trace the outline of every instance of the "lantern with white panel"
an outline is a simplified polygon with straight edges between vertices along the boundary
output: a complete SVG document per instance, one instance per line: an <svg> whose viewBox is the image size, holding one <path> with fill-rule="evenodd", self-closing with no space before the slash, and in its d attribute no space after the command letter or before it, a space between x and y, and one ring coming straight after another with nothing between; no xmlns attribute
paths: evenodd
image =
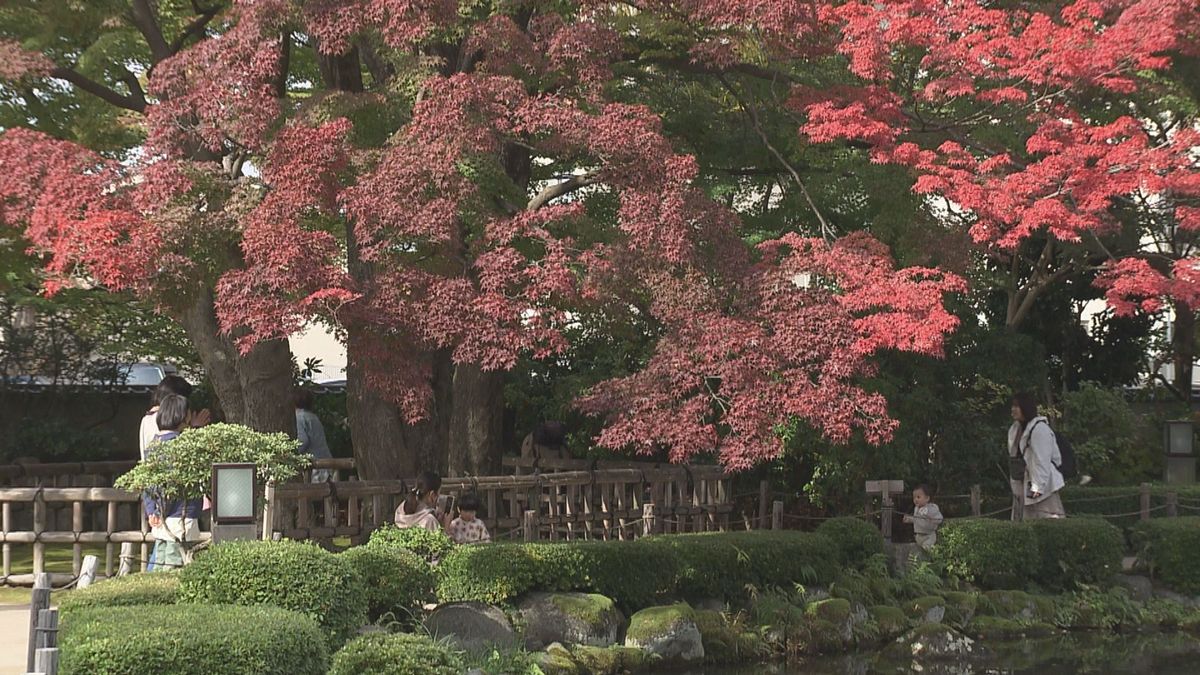
<svg viewBox="0 0 1200 675"><path fill-rule="evenodd" d="M1194 425L1190 420L1167 421L1164 426L1165 474L1164 479L1167 484L1190 484L1196 482L1196 457L1194 453Z"/></svg>
<svg viewBox="0 0 1200 675"><path fill-rule="evenodd" d="M255 513L256 465L252 463L219 463L212 466L212 536L214 542L255 539L257 532Z"/></svg>

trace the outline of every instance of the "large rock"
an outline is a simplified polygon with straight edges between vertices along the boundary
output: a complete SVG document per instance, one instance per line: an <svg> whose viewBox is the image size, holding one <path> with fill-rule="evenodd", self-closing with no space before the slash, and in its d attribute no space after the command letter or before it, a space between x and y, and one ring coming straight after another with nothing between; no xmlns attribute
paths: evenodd
<svg viewBox="0 0 1200 675"><path fill-rule="evenodd" d="M503 611L487 604L475 602L465 602L441 605L425 620L425 627L434 638L448 638L460 649L471 652L482 652L497 648L511 648L517 646L519 642L510 622Z"/></svg>
<svg viewBox="0 0 1200 675"><path fill-rule="evenodd" d="M698 662L704 659L705 653L701 635L696 623L693 609L684 603L673 605L649 608L635 613L631 618L625 641L625 646L640 648L649 656L661 658L666 664L682 664Z"/></svg>
<svg viewBox="0 0 1200 675"><path fill-rule="evenodd" d="M896 640L889 650L895 657L910 657L915 660L964 660L976 655L979 650L974 640L943 624L924 624L910 631Z"/></svg>
<svg viewBox="0 0 1200 675"><path fill-rule="evenodd" d="M534 651L539 650L552 643L577 644L599 647L605 647L618 643L625 627L625 618L610 598L601 595L581 593L534 593L526 596L518 605L520 621L524 628L524 643L527 650Z"/></svg>
<svg viewBox="0 0 1200 675"><path fill-rule="evenodd" d="M1154 595L1154 590L1153 585L1150 579L1144 576L1136 575L1119 574L1114 576L1113 580L1116 585L1126 588L1129 592L1131 599L1138 602L1145 602L1151 599Z"/></svg>

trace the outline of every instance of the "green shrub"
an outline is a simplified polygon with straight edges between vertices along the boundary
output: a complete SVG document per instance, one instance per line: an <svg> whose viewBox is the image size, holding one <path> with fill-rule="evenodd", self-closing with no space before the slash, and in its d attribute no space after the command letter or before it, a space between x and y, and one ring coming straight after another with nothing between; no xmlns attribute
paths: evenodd
<svg viewBox="0 0 1200 675"><path fill-rule="evenodd" d="M816 531L832 540L837 547L841 564L860 567L874 555L884 554L884 542L879 529L867 521L854 517L838 517L822 522Z"/></svg>
<svg viewBox="0 0 1200 675"><path fill-rule="evenodd" d="M331 646L339 646L367 621L366 598L362 580L347 561L312 544L296 542L236 541L214 545L180 572L180 602L221 603L244 605L272 605L296 611L318 621L326 630Z"/></svg>
<svg viewBox="0 0 1200 675"><path fill-rule="evenodd" d="M63 617L59 639L62 672L69 674L106 675L238 675L247 673L262 675L320 675L325 673L329 658L323 632L315 621L298 613L274 607L246 607L227 605L163 605L155 606L98 607L80 608Z"/></svg>
<svg viewBox="0 0 1200 675"><path fill-rule="evenodd" d="M427 562L411 552L403 549L389 550L383 547L358 546L345 551L339 555L359 574L364 583L369 619L374 620L390 612L402 619L412 610L433 599L435 586L434 572Z"/></svg>
<svg viewBox="0 0 1200 675"><path fill-rule="evenodd" d="M939 530L939 540L933 553L944 565L947 573L955 577L975 583L984 588L1020 588L1033 578L1041 564L1035 531L1027 526L1006 521L987 519L950 521Z"/></svg>
<svg viewBox="0 0 1200 675"><path fill-rule="evenodd" d="M587 591L609 596L625 609L637 610L672 596L742 598L750 588L830 583L837 571L837 549L827 537L811 533L793 532L750 532L660 536L629 542L542 543L457 547L438 564L438 600L445 602L476 600L498 605L529 591Z"/></svg>
<svg viewBox="0 0 1200 675"><path fill-rule="evenodd" d="M1200 517L1180 517L1149 520L1134 526L1132 538L1140 560L1148 565L1152 575L1175 590L1190 594L1200 593L1200 567L1197 563L1197 553L1200 549Z"/></svg>
<svg viewBox="0 0 1200 675"><path fill-rule="evenodd" d="M461 657L443 644L424 636L408 634L372 634L354 639L335 654L329 675L458 675L466 670Z"/></svg>
<svg viewBox="0 0 1200 675"><path fill-rule="evenodd" d="M1035 532L1041 561L1035 579L1041 585L1058 589L1072 588L1078 585L1106 581L1121 570L1121 561L1124 550L1124 538L1120 529L1098 518L1037 519L1024 524Z"/></svg>
<svg viewBox="0 0 1200 675"><path fill-rule="evenodd" d="M87 588L73 591L62 595L58 605L62 617L85 608L139 605L171 605L177 601L179 586L179 575L175 572L155 572L134 574L122 577L117 577L99 582Z"/></svg>
<svg viewBox="0 0 1200 675"><path fill-rule="evenodd" d="M440 559L456 547L451 539L441 530L433 531L420 528L403 528L387 525L372 532L367 543L367 547L391 550L401 549L411 552L426 560L432 561Z"/></svg>

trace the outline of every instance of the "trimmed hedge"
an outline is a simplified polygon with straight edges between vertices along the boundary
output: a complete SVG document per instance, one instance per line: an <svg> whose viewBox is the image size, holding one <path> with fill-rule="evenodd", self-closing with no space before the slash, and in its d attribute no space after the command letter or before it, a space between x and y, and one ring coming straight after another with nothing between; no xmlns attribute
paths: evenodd
<svg viewBox="0 0 1200 675"><path fill-rule="evenodd" d="M95 607L109 607L139 605L168 605L175 604L178 598L180 582L178 572L153 572L136 574L104 580L86 588L73 591L62 595L58 606L63 617L80 610Z"/></svg>
<svg viewBox="0 0 1200 675"><path fill-rule="evenodd" d="M1130 514L1119 516L1106 516L1105 520L1128 531L1140 521L1140 493L1139 486L1088 486L1068 485L1059 492L1068 516L1116 514ZM1168 492L1174 491L1180 500L1193 501L1200 500L1200 485L1169 485L1162 483L1151 483L1150 488L1150 505L1152 509L1159 509L1151 514L1154 519L1166 516L1162 508L1167 504L1166 497Z"/></svg>
<svg viewBox="0 0 1200 675"><path fill-rule="evenodd" d="M853 517L838 517L823 521L815 531L830 538L838 547L841 563L861 568L872 556L884 554L884 543L881 532L876 526L862 519Z"/></svg>
<svg viewBox="0 0 1200 675"><path fill-rule="evenodd" d="M952 576L975 583L984 588L1021 588L1032 578L1041 565L1036 534L1031 527L1007 521L987 519L948 521L939 530L938 542L934 550L934 556L944 564L947 572Z"/></svg>
<svg viewBox="0 0 1200 675"><path fill-rule="evenodd" d="M1200 549L1200 516L1155 519L1137 524L1133 529L1132 538L1140 560L1148 565L1153 576L1177 591L1190 594L1200 593L1200 565L1197 565L1196 554Z"/></svg>
<svg viewBox="0 0 1200 675"><path fill-rule="evenodd" d="M371 533L366 546L386 550L402 550L411 552L428 561L438 560L456 547L453 541L441 530L433 531L420 528L400 528L393 525L386 525Z"/></svg>
<svg viewBox="0 0 1200 675"><path fill-rule="evenodd" d="M788 587L795 583L818 584L830 582L837 573L838 550L832 541L820 534L797 532L750 532L676 535L625 542L506 544L455 548L439 565L437 594L441 602L476 601L500 605L528 591L586 591L608 596L627 609L641 609L665 598L678 596L736 598L744 596L749 588Z"/></svg>
<svg viewBox="0 0 1200 675"><path fill-rule="evenodd" d="M114 675L240 675L247 673L262 675L322 675L330 662L322 630L314 620L297 613L274 607L247 607L224 605L161 605L157 606L80 607L63 617L59 639L62 672L67 674Z"/></svg>
<svg viewBox="0 0 1200 675"><path fill-rule="evenodd" d="M405 618L406 613L433 599L435 586L434 572L426 562L415 554L403 549L389 550L379 547L357 546L344 551L340 555L359 575L364 583L369 618L373 621L390 612L396 614L397 618Z"/></svg>
<svg viewBox="0 0 1200 675"><path fill-rule="evenodd" d="M409 634L371 634L353 640L335 654L329 675L458 675L467 670L462 660L457 653L425 636Z"/></svg>
<svg viewBox="0 0 1200 675"><path fill-rule="evenodd" d="M1024 525L1035 533L1041 561L1034 578L1040 585L1058 589L1068 589L1079 585L1106 581L1121 570L1121 562L1124 551L1124 536L1119 528L1099 518L1084 517L1077 518L1033 520Z"/></svg>
<svg viewBox="0 0 1200 675"><path fill-rule="evenodd" d="M214 545L180 572L180 602L249 605L272 605L296 611L318 621L325 630L331 647L339 646L367 621L367 605L363 580L346 560L313 544L294 542L235 541Z"/></svg>

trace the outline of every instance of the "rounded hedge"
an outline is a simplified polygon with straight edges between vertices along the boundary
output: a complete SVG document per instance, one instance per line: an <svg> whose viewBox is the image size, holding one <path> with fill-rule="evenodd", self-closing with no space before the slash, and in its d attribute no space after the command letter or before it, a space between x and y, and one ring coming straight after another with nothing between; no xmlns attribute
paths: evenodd
<svg viewBox="0 0 1200 675"><path fill-rule="evenodd" d="M1148 566L1152 575L1176 591L1191 594L1200 593L1200 567L1196 563L1196 552L1200 550L1200 515L1191 517L1161 518L1142 522L1133 527L1132 539L1140 560Z"/></svg>
<svg viewBox="0 0 1200 675"><path fill-rule="evenodd" d="M178 572L152 572L135 574L104 580L86 588L63 594L58 604L61 615L65 616L79 610L94 607L108 607L138 605L168 605L175 604L178 598L180 582Z"/></svg>
<svg viewBox="0 0 1200 675"><path fill-rule="evenodd" d="M379 547L357 546L344 551L340 555L360 576L364 583L369 618L373 621L390 612L402 620L413 610L434 599L435 577L432 568L414 553L403 549L389 550Z"/></svg>
<svg viewBox="0 0 1200 675"><path fill-rule="evenodd" d="M458 675L467 670L459 655L443 644L424 636L408 634L371 634L353 640L335 654L329 675Z"/></svg>
<svg viewBox="0 0 1200 675"><path fill-rule="evenodd" d="M1040 564L1034 573L1035 581L1041 585L1057 589L1069 589L1081 584L1090 584L1106 581L1121 570L1121 562L1124 551L1124 536L1119 528L1099 518L1084 517L1080 518L1030 520L1025 526L1031 528L1035 535L1040 556Z"/></svg>
<svg viewBox="0 0 1200 675"><path fill-rule="evenodd" d="M939 530L938 542L934 549L934 556L944 564L947 572L952 576L975 583L981 587L990 589L1021 588L1034 577L1041 565L1037 539L1034 529L1024 524L992 519L973 519L946 522Z"/></svg>
<svg viewBox="0 0 1200 675"><path fill-rule="evenodd" d="M433 531L420 528L401 528L391 525L387 525L372 532L367 543L367 547L391 550L403 550L411 552L426 560L432 561L440 559L456 547L453 541L441 530Z"/></svg>
<svg viewBox="0 0 1200 675"><path fill-rule="evenodd" d="M59 637L61 672L95 675L234 675L253 673L260 675L322 675L329 664L328 653L322 630L315 621L298 613L274 607L248 607L228 605L161 605L155 606L95 607L79 608L63 617Z"/></svg>
<svg viewBox="0 0 1200 675"><path fill-rule="evenodd" d="M840 561L844 564L860 567L874 555L882 555L884 551L884 541L878 528L865 520L853 517L837 517L822 522L815 532L831 539L837 547Z"/></svg>
<svg viewBox="0 0 1200 675"><path fill-rule="evenodd" d="M339 646L367 621L365 588L362 579L346 560L313 544L296 542L235 541L214 545L180 572L180 602L250 605L272 605L299 612L319 622L326 632L332 646Z"/></svg>

